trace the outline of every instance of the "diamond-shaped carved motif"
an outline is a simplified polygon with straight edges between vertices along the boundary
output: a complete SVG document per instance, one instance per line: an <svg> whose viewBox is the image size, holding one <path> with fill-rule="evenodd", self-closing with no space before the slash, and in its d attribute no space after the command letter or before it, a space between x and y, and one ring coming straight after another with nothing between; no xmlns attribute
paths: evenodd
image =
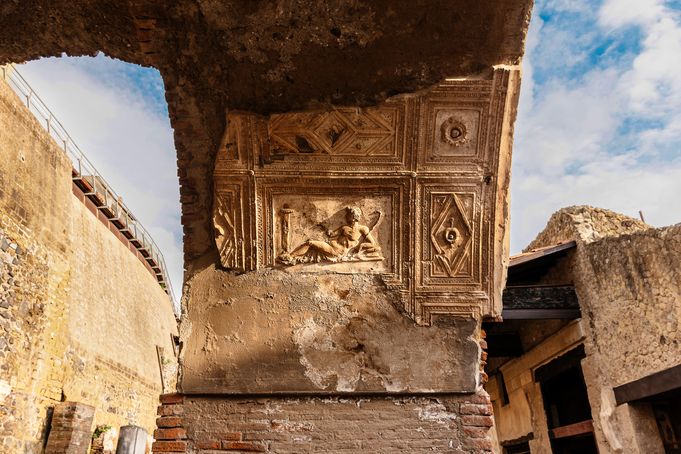
<svg viewBox="0 0 681 454"><path fill-rule="evenodd" d="M434 259L435 269L433 275L442 275L455 277L468 253L470 243L473 235L471 225L459 200L455 193L438 195L434 197L433 215L431 231L431 241L436 253Z"/></svg>
<svg viewBox="0 0 681 454"><path fill-rule="evenodd" d="M396 129L396 116L394 112L375 109L365 109L345 108L328 112L306 113L273 116L269 125L269 133L272 147L276 153L320 153L338 156L344 155L353 156L373 156L394 154L394 144Z"/></svg>
<svg viewBox="0 0 681 454"><path fill-rule="evenodd" d="M308 240L329 244L329 231L348 226L345 216L348 206L363 209L359 227L367 227L379 246L383 259L374 261L331 260L298 264L290 273L370 273L383 282L388 290L401 298L405 312L420 324L431 324L437 317L453 315L499 315L501 311L502 268L505 250L502 236L507 214L506 197L513 116L504 113L517 94L519 78L516 70L497 69L491 79L448 80L424 92L392 98L374 108L339 108L263 116L230 111L226 130L217 156L214 177L214 238L224 268L250 272L266 267L284 266L276 260L282 252L292 252ZM377 211L386 216L374 232L374 222L366 217Z"/></svg>

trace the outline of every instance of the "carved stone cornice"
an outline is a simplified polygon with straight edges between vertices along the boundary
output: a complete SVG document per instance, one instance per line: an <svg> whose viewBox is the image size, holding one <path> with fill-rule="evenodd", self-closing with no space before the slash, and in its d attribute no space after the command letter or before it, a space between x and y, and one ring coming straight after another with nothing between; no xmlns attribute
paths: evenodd
<svg viewBox="0 0 681 454"><path fill-rule="evenodd" d="M506 258L508 176L510 164L510 146L519 78L517 69L496 69L489 80L448 80L422 93L393 97L375 108L344 108L262 116L232 112L227 117L227 126L217 157L214 174L215 196L214 219L217 245L224 268L251 271L266 267L293 266L292 273L370 273L381 275L388 288L400 294L406 312L420 324L430 324L433 316L450 315L497 316L500 312L504 262ZM355 219L345 220L347 212L356 212Z"/></svg>

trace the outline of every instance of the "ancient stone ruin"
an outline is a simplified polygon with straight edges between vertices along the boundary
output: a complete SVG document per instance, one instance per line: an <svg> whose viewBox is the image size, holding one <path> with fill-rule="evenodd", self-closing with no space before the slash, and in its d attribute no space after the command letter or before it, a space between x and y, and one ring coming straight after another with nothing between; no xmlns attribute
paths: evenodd
<svg viewBox="0 0 681 454"><path fill-rule="evenodd" d="M499 318L508 252L508 189L513 130L520 80L520 65L531 6L530 0L435 2L391 1L288 1L279 2L183 0L95 1L12 3L0 5L0 64L19 62L43 56L103 53L126 61L156 67L163 76L178 156L186 269L179 336L179 393L162 396L154 452L487 452L493 449L491 406L484 385L485 345L481 320Z"/></svg>
<svg viewBox="0 0 681 454"><path fill-rule="evenodd" d="M486 385L493 402L496 436L501 448L509 452L580 452L673 453L679 446L681 367L681 347L678 324L681 319L681 225L653 229L640 220L598 208L580 206L563 209L553 215L545 228L523 253L511 258L503 307L503 323L486 323L490 382Z"/></svg>
<svg viewBox="0 0 681 454"><path fill-rule="evenodd" d="M86 454L95 432L102 443L116 437L120 427L131 423L144 428L150 436L155 428L157 395L175 390L177 363L175 351L178 328L172 303L161 282L161 261L152 253L151 244L143 240L138 225L86 162L73 161L55 136L60 132L55 123L48 129L44 120L33 115L38 106L35 93L31 111L27 106L26 85L12 67L1 67L0 72L0 288L0 453Z"/></svg>

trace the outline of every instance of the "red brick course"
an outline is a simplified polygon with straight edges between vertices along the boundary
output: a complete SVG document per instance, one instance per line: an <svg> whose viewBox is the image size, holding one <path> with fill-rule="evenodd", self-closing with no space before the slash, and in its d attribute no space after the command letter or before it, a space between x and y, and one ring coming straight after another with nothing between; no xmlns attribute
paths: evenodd
<svg viewBox="0 0 681 454"><path fill-rule="evenodd" d="M251 442L239 442L227 441L229 442L222 441L222 450L229 451L236 451L259 452L265 452L266 450L264 446Z"/></svg>
<svg viewBox="0 0 681 454"><path fill-rule="evenodd" d="M163 452L186 452L187 448L187 441L157 441L152 444L152 452L156 453Z"/></svg>
<svg viewBox="0 0 681 454"><path fill-rule="evenodd" d="M164 416L156 419L156 424L157 422L157 427L162 428L167 428L182 427L182 418L175 416Z"/></svg>
<svg viewBox="0 0 681 454"><path fill-rule="evenodd" d="M177 416L183 414L183 409L182 405L173 404L171 405L162 405L158 407L157 412L158 416Z"/></svg>
<svg viewBox="0 0 681 454"><path fill-rule="evenodd" d="M176 393L171 393L173 394L165 394L160 396L160 403L163 404L179 404L184 403L184 399L185 399L184 395Z"/></svg>
<svg viewBox="0 0 681 454"><path fill-rule="evenodd" d="M471 415L463 415L462 418L462 422L464 426L487 427L493 427L493 419L491 416Z"/></svg>
<svg viewBox="0 0 681 454"><path fill-rule="evenodd" d="M186 430L183 428L171 428L169 429L156 429L154 432L154 438L158 440L182 440L187 438Z"/></svg>
<svg viewBox="0 0 681 454"><path fill-rule="evenodd" d="M492 416L492 404L480 404L462 403L460 407L460 413L463 415L475 415Z"/></svg>
<svg viewBox="0 0 681 454"><path fill-rule="evenodd" d="M489 396L483 391L477 394L443 396L435 398L417 397L382 397L276 398L201 397L183 396L162 397L159 413L169 414L158 419L161 423L174 426L170 428L159 428L155 433L158 440L154 445L154 453L194 452L200 453L259 452L295 453L320 452L414 453L453 452L463 454L484 454L492 452L493 444L489 432L493 422ZM175 412L183 413L182 417L170 414Z"/></svg>

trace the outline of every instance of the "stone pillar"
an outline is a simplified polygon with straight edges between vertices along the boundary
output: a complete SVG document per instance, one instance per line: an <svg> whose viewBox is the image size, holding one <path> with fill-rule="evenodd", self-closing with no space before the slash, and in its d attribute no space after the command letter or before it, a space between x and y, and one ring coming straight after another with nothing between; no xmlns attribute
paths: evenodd
<svg viewBox="0 0 681 454"><path fill-rule="evenodd" d="M283 452L489 452L493 448L489 433L492 421L489 397L482 389L486 346L480 320L500 314L506 251L511 132L519 79L518 70L503 68L478 79L448 80L424 92L396 97L372 108L344 107L263 116L232 112L213 169L215 256L191 265L184 298L188 303L183 314L180 388L184 401L162 403L155 452L234 451Z"/></svg>
<svg viewBox="0 0 681 454"><path fill-rule="evenodd" d="M183 417L184 411L184 396L177 394L167 394L160 397L161 404L158 408L157 428L154 433L154 437L155 441L152 446L152 452L186 452L187 448L187 438L186 431L183 427L184 423Z"/></svg>
<svg viewBox="0 0 681 454"><path fill-rule="evenodd" d="M92 436L92 427L95 409L91 406L76 402L64 402L55 406L47 445L45 450L45 454L87 454L88 449Z"/></svg>

